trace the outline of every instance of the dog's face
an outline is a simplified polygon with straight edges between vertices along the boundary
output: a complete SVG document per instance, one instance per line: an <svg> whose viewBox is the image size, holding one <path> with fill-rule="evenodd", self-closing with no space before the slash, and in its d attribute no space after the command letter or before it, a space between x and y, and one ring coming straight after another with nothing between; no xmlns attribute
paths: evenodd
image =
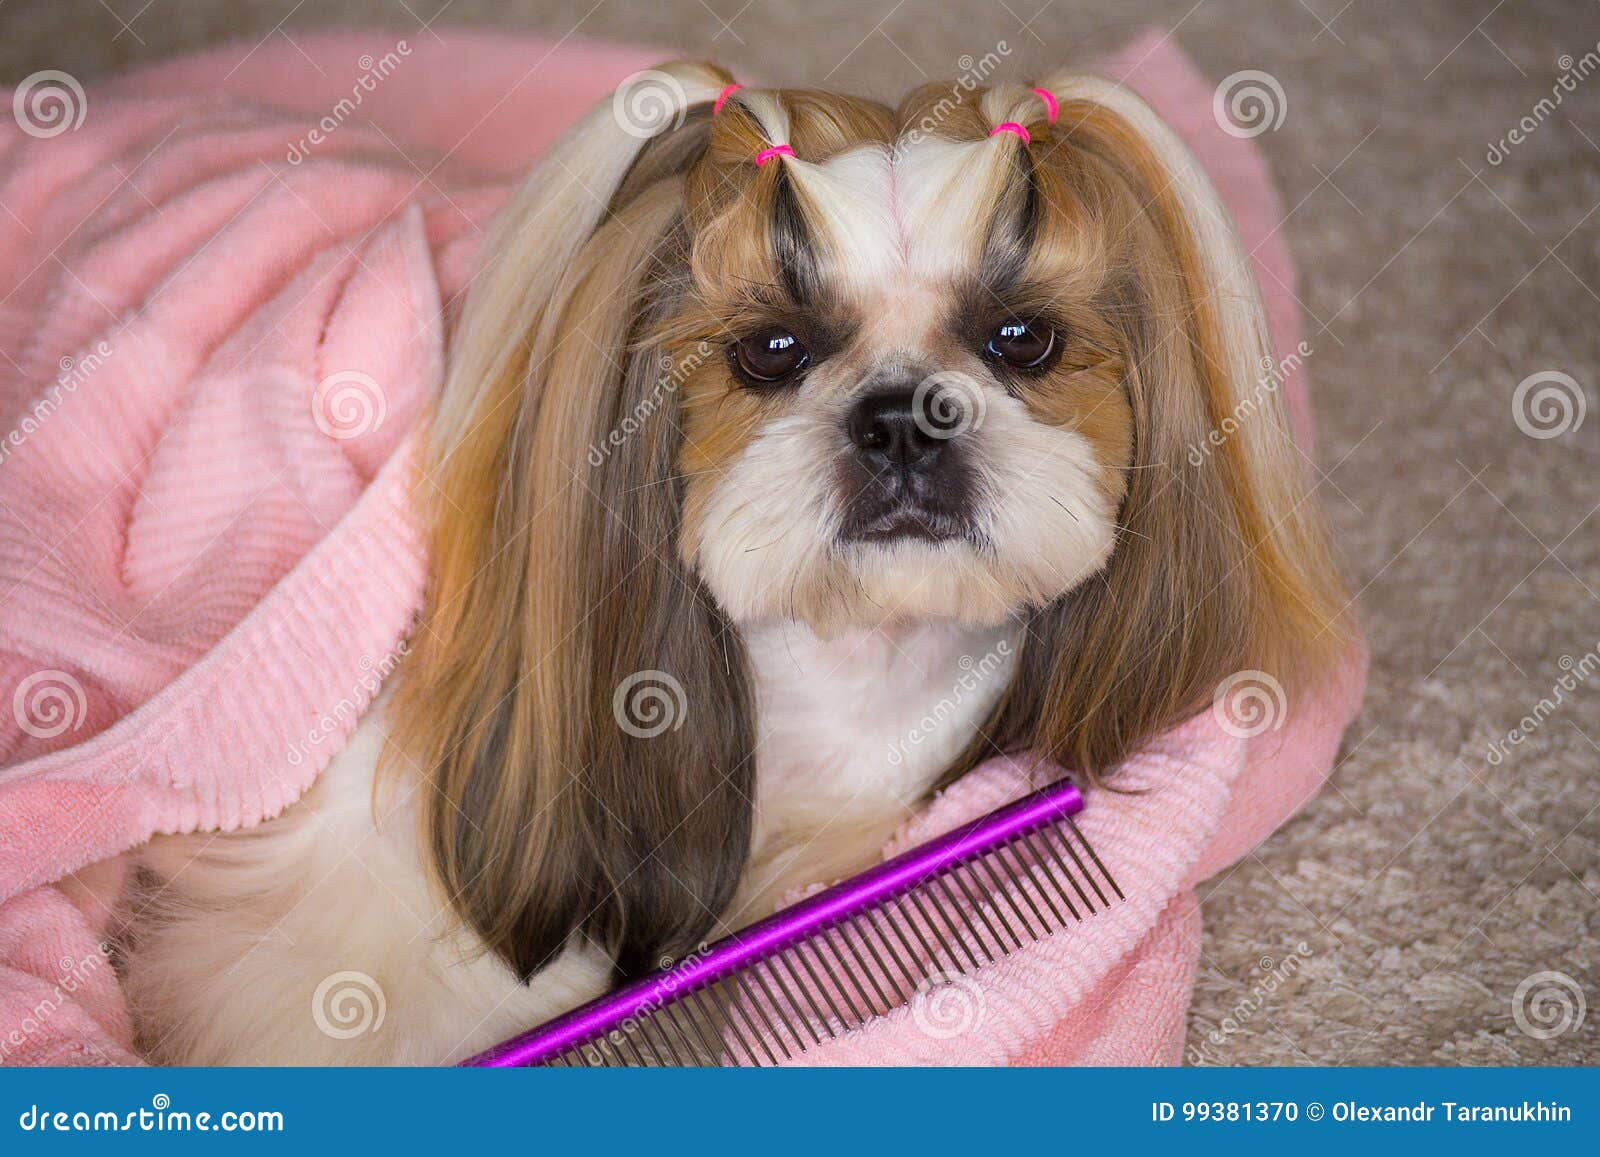
<svg viewBox="0 0 1600 1157"><path fill-rule="evenodd" d="M695 350L715 349L685 380L682 473L687 481L681 548L732 619L802 618L820 630L933 616L991 623L1052 601L1102 565L1113 548L1133 435L1122 351L1106 344L1109 322L1099 313L1104 243L1085 214L1075 244L1057 244L1049 221L1068 206L1042 206L972 176L963 146L931 137L895 147L864 145L825 162L782 217L782 245L727 244L740 231L759 233L755 212L741 205L695 260Z"/></svg>
<svg viewBox="0 0 1600 1157"><path fill-rule="evenodd" d="M428 477L436 491L429 603L396 701L397 745L430 774L425 836L442 886L485 943L527 975L582 931L633 972L699 941L739 883L751 830L758 709L740 628L759 619L799 618L821 631L931 618L1021 623L1011 678L945 781L999 751L1030 751L1091 775L1109 769L1151 737L1207 708L1220 681L1243 669L1267 669L1291 688L1333 653L1344 599L1280 396L1257 388L1269 341L1247 261L1209 184L1174 133L1128 91L1064 73L1038 87L927 85L894 109L836 93L738 90L719 69L685 63L651 75L669 100L661 131L642 139L607 100L553 154L506 208L452 344L450 376L432 422ZM659 729L621 726L616 697L641 677L666 675L693 723Z"/></svg>

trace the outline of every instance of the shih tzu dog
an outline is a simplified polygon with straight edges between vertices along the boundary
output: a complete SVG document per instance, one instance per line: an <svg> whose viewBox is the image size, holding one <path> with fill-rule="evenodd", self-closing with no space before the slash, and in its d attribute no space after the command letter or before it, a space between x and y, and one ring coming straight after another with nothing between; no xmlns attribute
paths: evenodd
<svg viewBox="0 0 1600 1157"><path fill-rule="evenodd" d="M858 871L929 794L997 753L1030 753L1092 777L1209 704L1219 681L1248 668L1302 689L1337 647L1345 599L1278 393L1256 389L1270 345L1250 267L1213 189L1173 132L1124 87L1065 73L1034 87L926 85L896 108L821 91L743 89L715 66L676 63L650 75L672 106L652 134L620 122L609 100L566 136L507 205L461 311L418 489L432 530L432 591L394 682L303 801L257 830L160 839L140 854L145 895L126 977L143 1045L153 1060L189 1063L440 1063L458 1059L778 907L795 888ZM362 1032L343 1031L346 999L365 1005Z"/></svg>

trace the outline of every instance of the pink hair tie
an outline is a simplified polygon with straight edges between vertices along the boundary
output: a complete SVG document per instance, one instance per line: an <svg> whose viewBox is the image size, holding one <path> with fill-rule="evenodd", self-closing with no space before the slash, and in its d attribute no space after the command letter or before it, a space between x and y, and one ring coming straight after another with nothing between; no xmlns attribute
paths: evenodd
<svg viewBox="0 0 1600 1157"><path fill-rule="evenodd" d="M1031 138L1027 130L1022 124L1015 122L1003 122L993 127L989 135L994 136L1004 132L1012 133L1019 137L1025 145L1030 143Z"/></svg>
<svg viewBox="0 0 1600 1157"><path fill-rule="evenodd" d="M758 168L762 166L768 161L779 156L785 156L794 157L794 152L792 147L786 144L780 144L762 150L755 155L755 163Z"/></svg>
<svg viewBox="0 0 1600 1157"><path fill-rule="evenodd" d="M713 116L719 115L729 97L745 86L737 83L731 83L723 88L715 99L713 107Z"/></svg>
<svg viewBox="0 0 1600 1157"><path fill-rule="evenodd" d="M1039 96L1046 106L1047 110L1047 122L1053 125L1057 120L1059 113L1059 105L1057 99L1052 92L1044 88L1036 87L1029 90Z"/></svg>

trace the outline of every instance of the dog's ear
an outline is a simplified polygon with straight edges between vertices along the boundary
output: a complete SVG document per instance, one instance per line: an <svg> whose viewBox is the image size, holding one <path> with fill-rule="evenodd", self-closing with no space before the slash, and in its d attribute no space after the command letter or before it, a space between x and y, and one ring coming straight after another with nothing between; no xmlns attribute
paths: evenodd
<svg viewBox="0 0 1600 1157"><path fill-rule="evenodd" d="M1281 391L1285 368L1274 363L1259 291L1226 212L1200 167L1169 127L1129 91L1107 80L1059 76L1048 86L1060 103L1055 125L1044 125L1041 104L1030 158L1044 232L1079 229L1092 217L1104 232L1109 263L1102 312L1117 329L1135 427L1133 460L1119 522L1119 540L1103 572L1031 618L1022 643L1016 676L979 742L950 770L954 776L997 749L1034 751L1094 776L1114 765L1148 739L1205 708L1228 676L1250 670L1280 683L1291 700L1324 673L1347 637L1345 596L1317 504L1308 491L1309 460L1296 448Z"/></svg>
<svg viewBox="0 0 1600 1157"><path fill-rule="evenodd" d="M677 555L682 483L674 476L680 441L672 359L648 337L662 301L686 270L683 175L706 150L712 100L730 78L708 65L668 65L633 82L651 87L606 101L553 150L504 212L463 312L446 389L434 417L422 488L433 520L431 589L395 699L395 760L423 768L426 846L440 887L480 938L526 979L579 936L611 953L624 975L643 971L703 939L730 899L746 858L751 824L753 725L741 643ZM640 132L636 117L648 113L664 123L653 136Z"/></svg>

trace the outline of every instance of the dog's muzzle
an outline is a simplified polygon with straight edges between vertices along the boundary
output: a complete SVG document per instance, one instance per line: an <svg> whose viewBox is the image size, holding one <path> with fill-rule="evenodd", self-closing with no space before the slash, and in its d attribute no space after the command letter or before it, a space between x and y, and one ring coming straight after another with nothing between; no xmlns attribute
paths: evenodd
<svg viewBox="0 0 1600 1157"><path fill-rule="evenodd" d="M842 468L846 512L841 536L847 541L878 542L909 538L935 542L968 537L971 533L973 496L972 472L965 443L973 429L970 414L951 393L920 387L876 391L859 399L846 416L845 431L850 446Z"/></svg>

